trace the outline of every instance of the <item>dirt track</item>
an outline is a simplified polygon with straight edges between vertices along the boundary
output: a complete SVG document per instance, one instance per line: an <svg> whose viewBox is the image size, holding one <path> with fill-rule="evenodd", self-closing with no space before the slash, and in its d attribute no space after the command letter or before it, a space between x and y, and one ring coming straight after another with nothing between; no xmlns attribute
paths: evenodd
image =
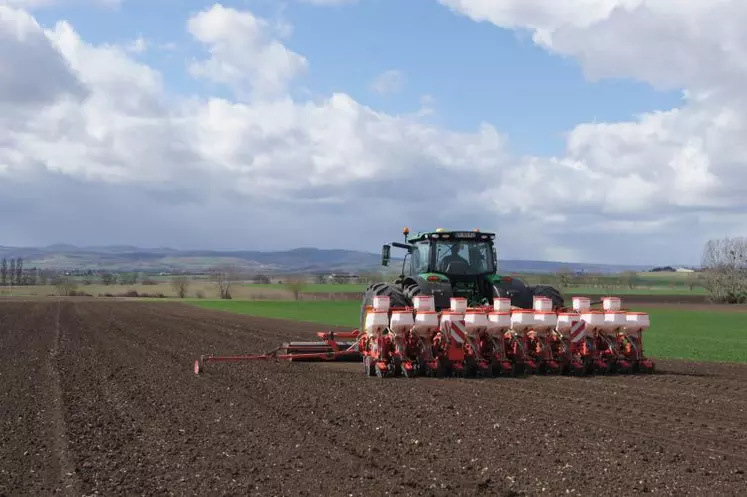
<svg viewBox="0 0 747 497"><path fill-rule="evenodd" d="M203 377L192 374L192 362L201 353L236 353L269 349L289 338L302 338L318 327L236 316L164 302L0 302L0 495L157 495L235 494L248 495L596 495L651 493L671 495L745 495L747 488L747 367L659 362L660 375L635 377L492 379L480 380L392 379L365 378L359 364L209 364Z"/></svg>

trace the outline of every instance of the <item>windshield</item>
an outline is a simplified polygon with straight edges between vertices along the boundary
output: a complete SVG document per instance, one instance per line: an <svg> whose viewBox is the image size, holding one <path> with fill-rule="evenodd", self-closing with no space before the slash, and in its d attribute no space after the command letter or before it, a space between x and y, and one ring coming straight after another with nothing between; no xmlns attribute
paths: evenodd
<svg viewBox="0 0 747 497"><path fill-rule="evenodd" d="M495 272L495 263L491 244L487 242L456 240L440 240L435 242L435 258L434 271L455 275L473 275Z"/></svg>

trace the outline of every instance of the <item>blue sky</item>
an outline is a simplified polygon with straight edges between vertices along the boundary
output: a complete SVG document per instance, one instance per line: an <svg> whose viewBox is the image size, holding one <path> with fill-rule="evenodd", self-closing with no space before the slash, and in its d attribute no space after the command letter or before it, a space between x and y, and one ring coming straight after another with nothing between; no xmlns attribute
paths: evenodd
<svg viewBox="0 0 747 497"><path fill-rule="evenodd" d="M334 6L318 6L295 1L249 0L245 1L225 0L224 7L249 8L255 15L291 24L292 32L283 44L309 59L310 70L295 83L295 98L323 97L337 91L348 93L359 102L391 114L416 112L424 95L432 96L436 113L429 121L459 131L473 131L484 120L508 135L510 150L516 154L561 155L564 149L565 133L581 122L629 120L646 111L671 109L681 104L681 91L662 92L634 79L606 79L595 82L586 81L576 60L552 54L533 44L529 35L499 28L489 23L476 23L431 0L374 0ZM96 43L124 41L141 36L156 43L176 43L178 52L150 52L139 59L159 67L172 91L188 93L221 94L223 90L187 77L185 59L204 53L184 29L188 17L213 2L126 0L118 10L85 4L62 6L39 12L38 19L46 25L62 17L72 23L85 40ZM405 83L401 92L381 95L370 90L371 81L386 70L402 70Z"/></svg>

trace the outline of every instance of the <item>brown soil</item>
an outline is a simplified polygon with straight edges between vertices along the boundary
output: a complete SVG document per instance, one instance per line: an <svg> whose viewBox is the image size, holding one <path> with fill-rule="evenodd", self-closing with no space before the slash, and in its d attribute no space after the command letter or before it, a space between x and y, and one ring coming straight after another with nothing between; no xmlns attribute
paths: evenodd
<svg viewBox="0 0 747 497"><path fill-rule="evenodd" d="M744 495L747 484L747 366L659 361L659 375L629 377L532 377L525 379L366 379L360 364L266 363L208 364L203 376L192 374L193 360L201 354L259 352L290 338L304 338L317 329L295 323L206 311L180 304L69 300L60 302L0 302L0 495L328 495L627 495L648 492L661 495Z"/></svg>

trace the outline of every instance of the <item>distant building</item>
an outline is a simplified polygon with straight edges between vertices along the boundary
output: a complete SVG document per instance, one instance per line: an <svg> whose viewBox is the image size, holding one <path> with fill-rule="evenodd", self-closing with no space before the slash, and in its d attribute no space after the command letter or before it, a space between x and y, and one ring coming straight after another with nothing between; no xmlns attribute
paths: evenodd
<svg viewBox="0 0 747 497"><path fill-rule="evenodd" d="M333 273L325 276L325 283L346 284L356 284L360 282L360 278L359 275L348 273Z"/></svg>

